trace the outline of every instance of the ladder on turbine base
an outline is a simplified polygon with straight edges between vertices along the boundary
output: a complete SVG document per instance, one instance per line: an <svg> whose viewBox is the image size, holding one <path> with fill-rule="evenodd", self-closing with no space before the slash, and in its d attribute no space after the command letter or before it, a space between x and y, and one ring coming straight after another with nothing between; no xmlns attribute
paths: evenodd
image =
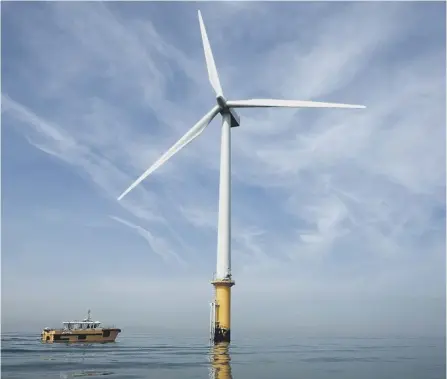
<svg viewBox="0 0 447 379"><path fill-rule="evenodd" d="M214 337L216 324L216 309L218 305L216 299L216 290L214 289L213 301L210 304L210 341L211 345L214 341Z"/></svg>
<svg viewBox="0 0 447 379"><path fill-rule="evenodd" d="M216 307L217 305L214 301L210 303L210 343L214 343L215 325Z"/></svg>

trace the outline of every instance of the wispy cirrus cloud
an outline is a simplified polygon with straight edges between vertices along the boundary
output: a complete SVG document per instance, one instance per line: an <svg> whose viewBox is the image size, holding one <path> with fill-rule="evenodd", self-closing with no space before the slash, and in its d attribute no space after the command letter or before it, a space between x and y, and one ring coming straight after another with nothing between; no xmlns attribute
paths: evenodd
<svg viewBox="0 0 447 379"><path fill-rule="evenodd" d="M115 216L108 216L112 219L137 231L137 233L147 241L152 250L168 263L173 259L182 264L185 264L184 260L179 257L175 252L169 251L169 247L164 245L164 243L158 239L148 230L132 223Z"/></svg>
<svg viewBox="0 0 447 379"><path fill-rule="evenodd" d="M276 290L284 296L303 296L298 287L321 293L328 291L353 294L415 291L421 296L442 297L445 262L445 20L438 8L443 4L365 3L308 4L300 3L226 3L200 5L225 93L229 98L265 97L306 99L366 104L367 110L241 110L242 126L232 131L233 191L232 201L233 274L246 285L260 276L278 284ZM81 219L89 207L89 216L100 220L113 213L115 220L137 231L150 245L132 245L133 261L152 259L147 276L163 273L168 279L178 274L177 263L186 262L181 275L207 278L215 266L220 124L215 120L201 136L119 203L115 198L213 105L213 94L207 77L195 7L190 4L55 3L7 4L2 11L2 120L5 143L14 142L3 183L11 211L3 221L12 225L15 211L23 205L12 186L29 182L15 177L14 168L24 164L12 151L32 152L13 136L18 136L56 160L42 162L41 170L52 170L62 177L74 171L83 179L70 187ZM37 203L49 183L36 183L24 197ZM100 236L88 237L110 251L119 236ZM17 240L10 237L3 252L13 266L12 251L20 251ZM134 275L130 267L120 271L124 282ZM42 222L39 234L52 233ZM27 226L31 237L37 229L35 224ZM124 259L116 250L114 263ZM147 279L135 278L135 288ZM148 257L147 247L157 254ZM58 160L66 165L54 168ZM120 233L121 239L134 238ZM167 12L173 6L180 12ZM92 184L87 190L81 183Z"/></svg>

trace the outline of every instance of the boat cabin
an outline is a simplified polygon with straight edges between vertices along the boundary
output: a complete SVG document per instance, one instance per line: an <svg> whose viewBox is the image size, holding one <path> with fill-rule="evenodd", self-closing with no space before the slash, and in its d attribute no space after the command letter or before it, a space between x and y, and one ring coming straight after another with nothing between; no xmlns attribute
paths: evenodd
<svg viewBox="0 0 447 379"><path fill-rule="evenodd" d="M83 321L67 321L62 323L64 327L62 328L66 331L79 330L91 329L95 329L100 328L100 326L101 322L97 321L92 321L90 317L90 310L88 310L88 316L87 318L82 320Z"/></svg>

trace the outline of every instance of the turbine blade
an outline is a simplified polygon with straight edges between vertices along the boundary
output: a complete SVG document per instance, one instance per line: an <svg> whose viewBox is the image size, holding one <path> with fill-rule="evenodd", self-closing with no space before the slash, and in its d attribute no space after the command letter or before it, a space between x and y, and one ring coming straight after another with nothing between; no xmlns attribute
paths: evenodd
<svg viewBox="0 0 447 379"><path fill-rule="evenodd" d="M356 109L366 108L366 106L362 105L341 104L337 103L331 103L310 101L288 100L266 99L251 99L247 100L243 100L227 101L227 106L234 108L243 108L266 107L284 107L301 108L299 107L308 108L358 108Z"/></svg>
<svg viewBox="0 0 447 379"><path fill-rule="evenodd" d="M216 67L211 48L210 44L200 10L198 10L198 14L201 33L206 62L209 78L209 79L217 97L223 96L223 94Z"/></svg>
<svg viewBox="0 0 447 379"><path fill-rule="evenodd" d="M148 176L158 168L164 164L167 160L179 151L202 133L212 120L219 112L220 108L216 105L200 120L182 137L166 152L147 170L134 182L117 198L120 200L140 183Z"/></svg>

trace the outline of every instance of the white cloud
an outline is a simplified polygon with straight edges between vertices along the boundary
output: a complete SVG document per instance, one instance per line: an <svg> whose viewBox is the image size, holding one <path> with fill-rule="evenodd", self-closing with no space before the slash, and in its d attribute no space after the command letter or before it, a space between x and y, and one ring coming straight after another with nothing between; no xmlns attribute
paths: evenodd
<svg viewBox="0 0 447 379"><path fill-rule="evenodd" d="M110 218L137 231L137 233L147 241L152 251L160 256L164 260L168 262L172 261L174 258L178 263L185 264L184 260L179 257L175 252L169 250L169 246L166 246L163 240L161 240L153 235L151 232L146 229L127 221L115 216L110 216Z"/></svg>

